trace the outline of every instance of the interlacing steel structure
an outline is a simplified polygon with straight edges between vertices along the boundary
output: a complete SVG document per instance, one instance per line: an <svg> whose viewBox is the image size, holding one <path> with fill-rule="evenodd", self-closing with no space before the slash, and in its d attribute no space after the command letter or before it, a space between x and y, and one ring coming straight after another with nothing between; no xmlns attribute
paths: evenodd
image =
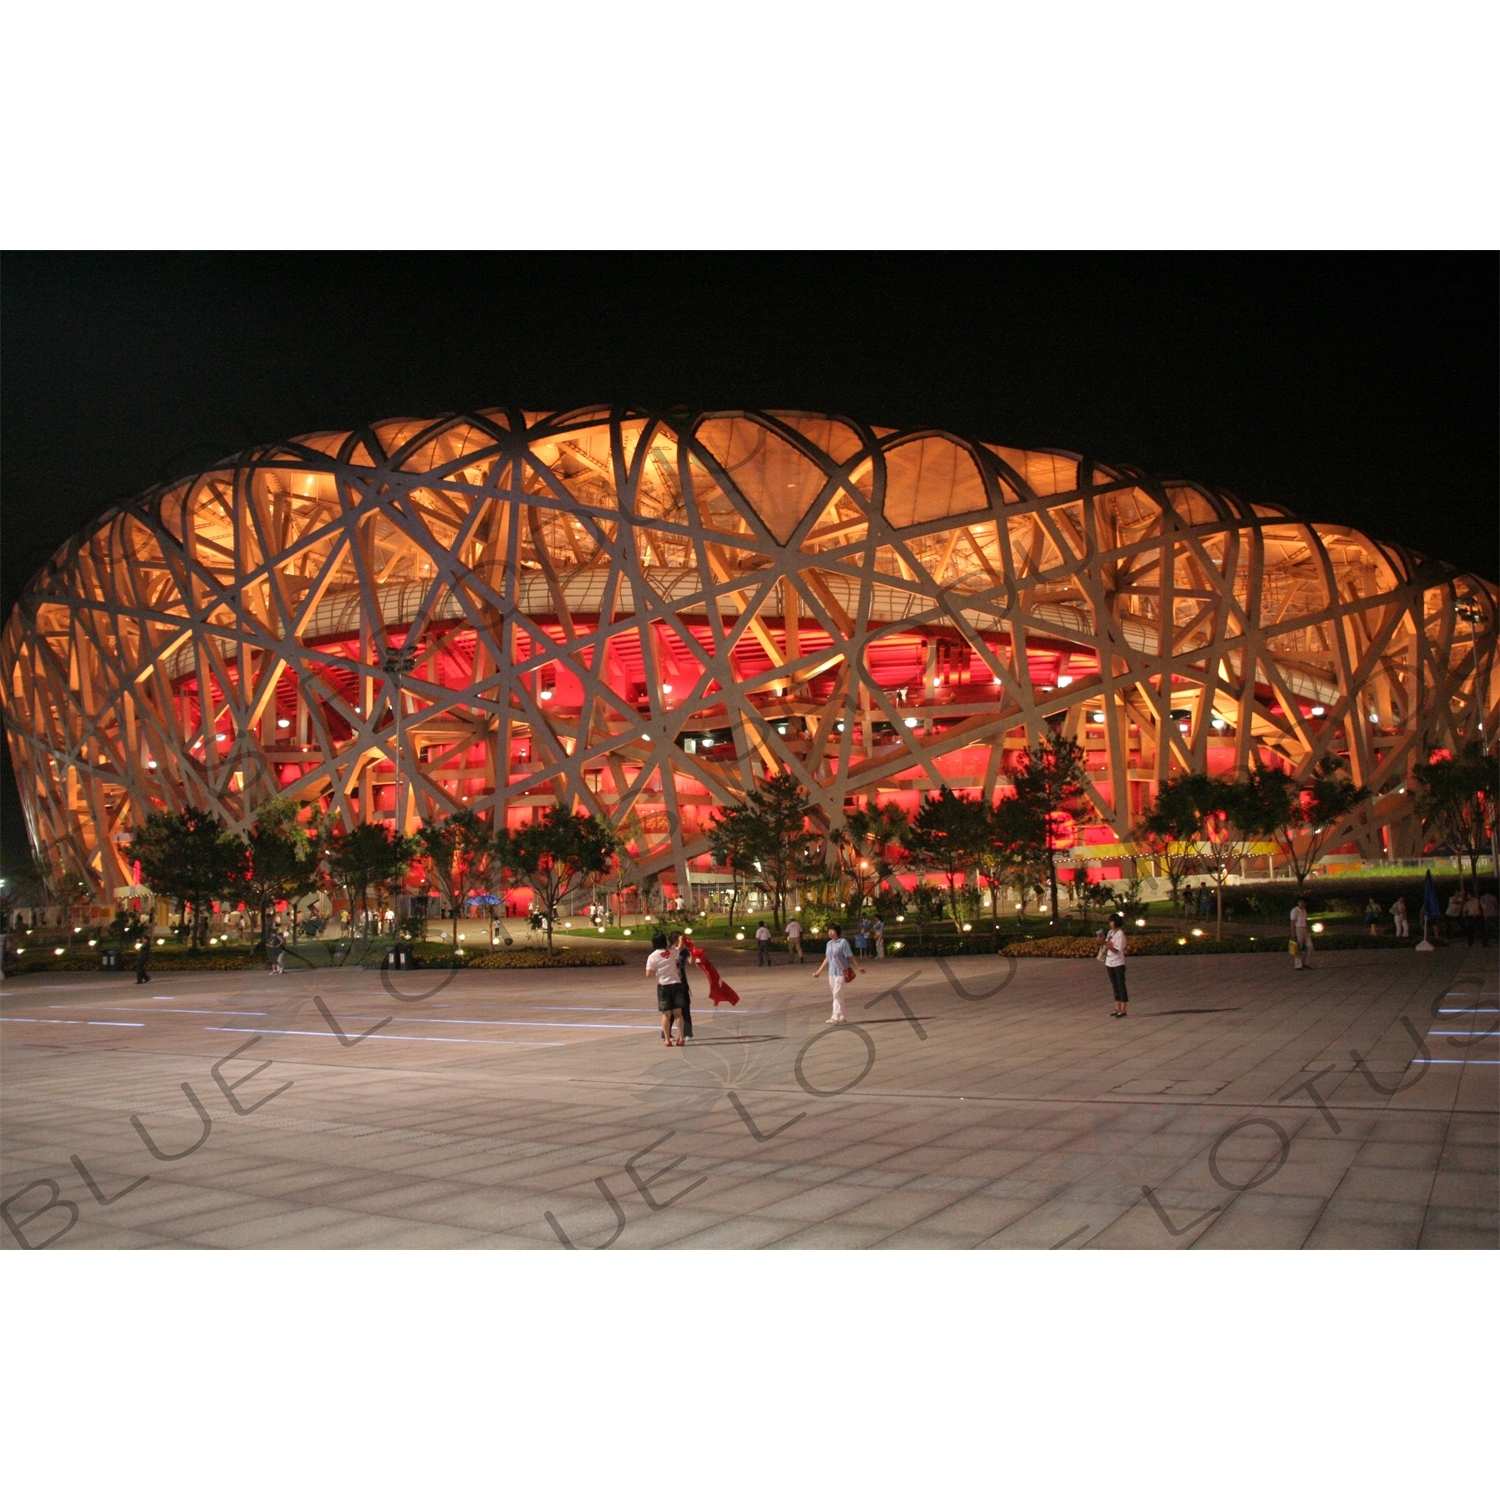
<svg viewBox="0 0 1500 1500"><path fill-rule="evenodd" d="M622 407L544 414L506 408L429 420L392 420L254 449L111 510L58 551L18 603L3 633L3 711L32 837L44 860L85 874L102 902L129 881L122 846L152 808L210 807L239 830L278 792L353 823L393 818L403 827L468 806L514 827L554 804L602 814L622 830L637 870L683 892L709 870L709 814L786 768L806 787L820 828L876 798L908 808L940 784L989 799L1006 787L1014 755L1054 725L1086 742L1094 813L1075 827L1079 853L1119 854L1160 780L1187 769L1229 774L1262 758L1299 772L1332 751L1375 793L1347 834L1369 856L1421 849L1406 787L1413 763L1496 722L1496 587L1353 530L1121 466L800 412L656 413Z"/></svg>

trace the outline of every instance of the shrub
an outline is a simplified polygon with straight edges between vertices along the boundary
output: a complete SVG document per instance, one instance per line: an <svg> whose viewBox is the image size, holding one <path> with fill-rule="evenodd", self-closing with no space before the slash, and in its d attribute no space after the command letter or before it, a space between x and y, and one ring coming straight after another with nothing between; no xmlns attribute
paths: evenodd
<svg viewBox="0 0 1500 1500"><path fill-rule="evenodd" d="M1286 941L1271 937L1227 936L1221 940L1188 937L1185 942L1171 933L1151 932L1139 936L1130 934L1127 959L1195 953L1228 954L1272 953L1287 957ZM1009 956L1027 957L1094 958L1100 943L1095 938L1050 937L1012 942L1000 950ZM1389 936L1371 937L1365 933L1320 934L1314 937L1315 952L1361 949L1412 949L1416 938L1398 939Z"/></svg>

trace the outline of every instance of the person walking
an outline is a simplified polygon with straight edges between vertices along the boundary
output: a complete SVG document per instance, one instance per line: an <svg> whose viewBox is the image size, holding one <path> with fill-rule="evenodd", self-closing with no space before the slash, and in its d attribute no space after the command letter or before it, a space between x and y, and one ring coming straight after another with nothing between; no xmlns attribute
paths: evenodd
<svg viewBox="0 0 1500 1500"><path fill-rule="evenodd" d="M1450 940L1454 939L1458 934L1462 923L1463 897L1461 891L1455 891L1447 905L1445 916L1444 936Z"/></svg>
<svg viewBox="0 0 1500 1500"><path fill-rule="evenodd" d="M763 920L755 932L758 954L758 966L771 966L770 952L771 931Z"/></svg>
<svg viewBox="0 0 1500 1500"><path fill-rule="evenodd" d="M794 961L799 964L804 962L802 944L803 927L795 917L786 925L785 934L788 946L789 964Z"/></svg>
<svg viewBox="0 0 1500 1500"><path fill-rule="evenodd" d="M1463 930L1467 945L1473 947L1476 934L1480 936L1484 947L1488 948L1488 936L1482 908L1478 895L1471 891L1463 903L1461 911Z"/></svg>
<svg viewBox="0 0 1500 1500"><path fill-rule="evenodd" d="M266 951L270 965L269 974L283 975L286 941L278 926L274 926L266 940Z"/></svg>
<svg viewBox="0 0 1500 1500"><path fill-rule="evenodd" d="M646 975L655 982L664 1046L683 1045L681 1040L674 1041L672 1034L674 1026L681 1021L681 985L677 978L677 962L670 949L668 936L659 932L653 939L653 949L646 959Z"/></svg>
<svg viewBox="0 0 1500 1500"><path fill-rule="evenodd" d="M862 919L856 931L854 943L856 957L862 965L868 956L869 938L870 929L868 919Z"/></svg>
<svg viewBox="0 0 1500 1500"><path fill-rule="evenodd" d="M697 963L684 932L673 932L669 937L669 946L675 960L678 979L681 989L681 1034L684 1041L692 1039L694 1033L691 1012L691 992L687 966Z"/></svg>
<svg viewBox="0 0 1500 1500"><path fill-rule="evenodd" d="M886 958L884 935L885 931L883 919L877 915L874 923L873 934L877 960L882 960Z"/></svg>
<svg viewBox="0 0 1500 1500"><path fill-rule="evenodd" d="M1404 897L1399 895L1389 909L1395 923L1395 936L1399 938L1410 937L1408 913Z"/></svg>
<svg viewBox="0 0 1500 1500"><path fill-rule="evenodd" d="M828 924L824 961L815 972L815 978L827 970L832 1000L832 1013L826 1024L845 1024L847 1020L842 1003L843 986L855 971L855 960L838 924Z"/></svg>
<svg viewBox="0 0 1500 1500"><path fill-rule="evenodd" d="M136 985L147 983L152 979L148 971L150 951L150 940L149 934L145 941L141 943L137 950L135 966Z"/></svg>
<svg viewBox="0 0 1500 1500"><path fill-rule="evenodd" d="M1379 937L1380 909L1373 896L1368 899L1364 915L1364 921L1372 937Z"/></svg>
<svg viewBox="0 0 1500 1500"><path fill-rule="evenodd" d="M1313 950L1309 927L1305 896L1299 898L1290 913L1291 935L1291 949L1294 959L1294 970L1311 969L1310 956Z"/></svg>
<svg viewBox="0 0 1500 1500"><path fill-rule="evenodd" d="M1110 926L1105 937L1103 952L1107 973L1111 983L1115 1006L1112 1018L1126 1018L1128 999L1125 968L1127 939L1124 917L1117 913L1110 916Z"/></svg>

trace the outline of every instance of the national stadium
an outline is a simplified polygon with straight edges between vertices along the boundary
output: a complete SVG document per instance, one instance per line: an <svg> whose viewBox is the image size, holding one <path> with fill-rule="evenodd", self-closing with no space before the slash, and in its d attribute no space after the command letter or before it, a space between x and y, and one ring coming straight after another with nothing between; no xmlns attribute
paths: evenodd
<svg viewBox="0 0 1500 1500"><path fill-rule="evenodd" d="M783 769L797 775L824 830L876 799L908 809L942 784L981 799L1000 793L1016 754L1055 725L1087 746L1092 801L1069 835L1076 857L1119 862L1158 782L1192 770L1228 776L1259 761L1300 773L1333 752L1371 792L1346 837L1367 859L1416 855L1424 841L1410 788L1413 765L1495 726L1497 588L1405 548L1196 483L1079 457L793 411L665 412L600 407L550 414L502 407L432 419L395 419L254 448L107 511L60 549L19 598L0 641L4 718L32 841L47 865L81 871L102 905L131 880L124 846L152 809L209 808L244 830L264 799L282 793L348 825L380 819L406 830L467 806L513 828L554 804L599 814L621 829L638 876L657 875L669 896L712 881L710 815Z"/></svg>

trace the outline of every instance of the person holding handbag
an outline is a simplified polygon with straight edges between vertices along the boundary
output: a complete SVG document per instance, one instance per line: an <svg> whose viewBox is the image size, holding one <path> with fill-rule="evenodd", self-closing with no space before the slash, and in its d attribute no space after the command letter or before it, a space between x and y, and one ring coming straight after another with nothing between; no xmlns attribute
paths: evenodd
<svg viewBox="0 0 1500 1500"><path fill-rule="evenodd" d="M1110 917L1110 926L1105 936L1104 943L1097 956L1105 965L1111 984L1115 1002L1115 1009L1112 1013L1113 1018L1125 1018L1127 1011L1128 997L1125 966L1127 940L1124 917L1117 913Z"/></svg>
<svg viewBox="0 0 1500 1500"><path fill-rule="evenodd" d="M843 937L839 924L828 924L824 961L815 972L815 978L827 969L832 999L832 1014L825 1024L843 1024L847 1022L842 1003L842 994L845 982L854 977L856 965L848 943Z"/></svg>

